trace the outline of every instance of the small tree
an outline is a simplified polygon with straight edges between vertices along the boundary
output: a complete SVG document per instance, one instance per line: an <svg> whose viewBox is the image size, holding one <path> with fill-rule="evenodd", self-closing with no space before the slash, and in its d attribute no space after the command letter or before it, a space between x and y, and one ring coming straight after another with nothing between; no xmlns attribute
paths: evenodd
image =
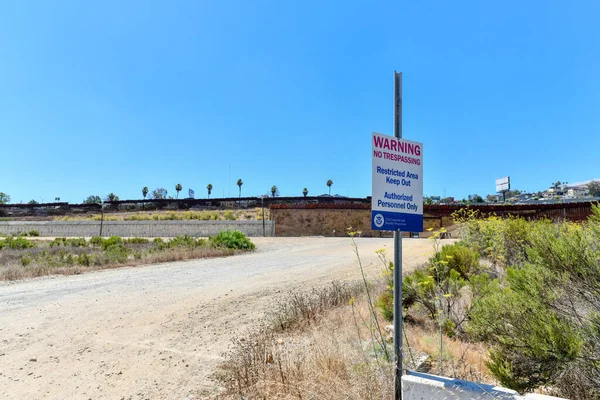
<svg viewBox="0 0 600 400"><path fill-rule="evenodd" d="M144 200L145 198L146 200L146 196L147 196L149 191L148 187L143 187L142 192Z"/></svg>
<svg viewBox="0 0 600 400"><path fill-rule="evenodd" d="M241 192L243 183L242 179L238 179L237 181L237 185L239 188L239 197L241 197Z"/></svg>
<svg viewBox="0 0 600 400"><path fill-rule="evenodd" d="M278 190L277 186L273 185L271 189L271 191L272 197L276 197L277 192L278 194Z"/></svg>
<svg viewBox="0 0 600 400"><path fill-rule="evenodd" d="M181 184L177 184L175 187L176 193L177 191L176 198L178 198L178 195L181 190L182 190L182 186Z"/></svg>
<svg viewBox="0 0 600 400"><path fill-rule="evenodd" d="M7 204L9 203L11 199L10 195L7 194L3 192L0 192L0 204Z"/></svg>
<svg viewBox="0 0 600 400"><path fill-rule="evenodd" d="M118 196L111 192L106 196L105 201L109 202L118 201L119 201L119 196Z"/></svg>
<svg viewBox="0 0 600 400"><path fill-rule="evenodd" d="M209 183L207 186L208 196L209 199L213 188L213 185Z"/></svg>
<svg viewBox="0 0 600 400"><path fill-rule="evenodd" d="M157 188L153 190L150 197L153 199L159 200L162 199L166 199L168 193L166 189L162 188Z"/></svg>
<svg viewBox="0 0 600 400"><path fill-rule="evenodd" d="M600 197L600 181L591 181L587 186L590 196L599 197Z"/></svg>
<svg viewBox="0 0 600 400"><path fill-rule="evenodd" d="M55 197L55 201L58 202L60 202L60 197Z"/></svg>
<svg viewBox="0 0 600 400"><path fill-rule="evenodd" d="M40 203L34 199L31 200L27 203L30 205L36 205Z"/></svg>
<svg viewBox="0 0 600 400"><path fill-rule="evenodd" d="M329 190L329 195L331 195L331 186L333 185L333 181L330 179L328 179L326 185L328 186Z"/></svg>
<svg viewBox="0 0 600 400"><path fill-rule="evenodd" d="M510 198L520 195L522 193L520 190L516 189L514 190L509 190L505 192L505 196L507 199Z"/></svg>
<svg viewBox="0 0 600 400"><path fill-rule="evenodd" d="M304 197L308 197L307 196L309 192L307 188L304 188L302 192Z"/></svg>
<svg viewBox="0 0 600 400"><path fill-rule="evenodd" d="M91 195L89 196L83 200L83 204L102 204L102 200L101 200L100 196L96 195Z"/></svg>

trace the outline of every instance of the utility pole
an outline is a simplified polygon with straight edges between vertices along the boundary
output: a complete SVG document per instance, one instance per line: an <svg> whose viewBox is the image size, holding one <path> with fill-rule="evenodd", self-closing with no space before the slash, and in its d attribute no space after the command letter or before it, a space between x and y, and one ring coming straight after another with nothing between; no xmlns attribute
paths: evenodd
<svg viewBox="0 0 600 400"><path fill-rule="evenodd" d="M403 317L402 308L402 232L398 229L394 234L394 295L393 299L394 317L394 366L395 374L394 385L395 389L394 400L402 400L402 376L403 366L402 345L403 347L402 332ZM394 71L394 136L397 138L402 138L402 73Z"/></svg>

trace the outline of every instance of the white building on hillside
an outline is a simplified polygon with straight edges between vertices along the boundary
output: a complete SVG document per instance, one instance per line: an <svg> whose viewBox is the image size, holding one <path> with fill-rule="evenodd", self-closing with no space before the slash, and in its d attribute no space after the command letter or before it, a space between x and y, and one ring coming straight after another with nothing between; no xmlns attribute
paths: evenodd
<svg viewBox="0 0 600 400"><path fill-rule="evenodd" d="M566 195L569 197L575 197L573 198L580 197L584 197L588 195L589 191L587 187L588 186L570 186L567 188Z"/></svg>

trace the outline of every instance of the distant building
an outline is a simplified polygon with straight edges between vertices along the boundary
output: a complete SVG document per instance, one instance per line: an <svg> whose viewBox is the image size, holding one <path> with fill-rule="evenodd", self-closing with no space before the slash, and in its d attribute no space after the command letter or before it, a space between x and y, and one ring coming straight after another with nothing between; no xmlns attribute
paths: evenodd
<svg viewBox="0 0 600 400"><path fill-rule="evenodd" d="M566 191L566 195L570 197L576 198L577 197L584 197L588 195L589 194L589 190L587 186L569 186Z"/></svg>

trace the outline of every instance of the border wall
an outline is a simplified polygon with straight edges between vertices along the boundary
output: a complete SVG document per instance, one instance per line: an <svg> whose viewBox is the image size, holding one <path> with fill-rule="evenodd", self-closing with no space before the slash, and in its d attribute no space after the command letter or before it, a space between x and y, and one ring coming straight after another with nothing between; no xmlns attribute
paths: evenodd
<svg viewBox="0 0 600 400"><path fill-rule="evenodd" d="M349 226L355 231L360 230L365 237L391 237L391 233L371 230L371 205L367 204L274 204L270 206L270 215L277 225L277 236L312 236L316 235L331 236L346 236ZM452 214L462 209L470 209L478 211L478 216L483 218L492 215L504 217L513 216L528 219L540 219L582 221L587 219L592 214L592 202L583 202L579 203L545 204L510 205L478 205L474 206L456 205L424 205L424 231L430 228L436 230L442 227L449 227L454 224ZM407 232L403 232L405 238L411 235Z"/></svg>

